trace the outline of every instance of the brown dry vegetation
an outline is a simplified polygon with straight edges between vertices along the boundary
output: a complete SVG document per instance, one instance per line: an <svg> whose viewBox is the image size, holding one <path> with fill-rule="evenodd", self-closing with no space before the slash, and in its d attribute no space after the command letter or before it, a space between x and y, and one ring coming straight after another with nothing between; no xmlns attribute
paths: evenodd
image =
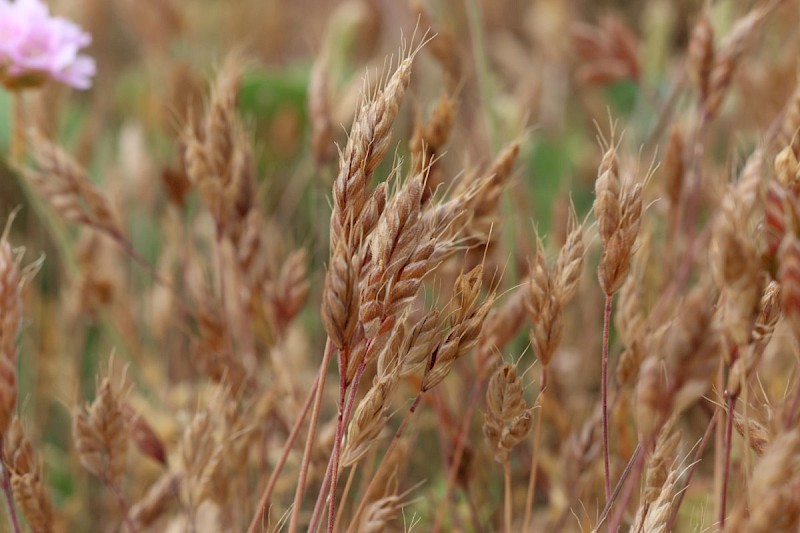
<svg viewBox="0 0 800 533"><path fill-rule="evenodd" d="M575 0L266 2L64 0L52 9L74 17L93 34L99 75L91 92L79 95L51 85L0 99L0 143L10 156L0 168L4 231L0 240L0 479L10 531L515 531L800 531L800 159L799 4L796 0L593 2Z"/></svg>

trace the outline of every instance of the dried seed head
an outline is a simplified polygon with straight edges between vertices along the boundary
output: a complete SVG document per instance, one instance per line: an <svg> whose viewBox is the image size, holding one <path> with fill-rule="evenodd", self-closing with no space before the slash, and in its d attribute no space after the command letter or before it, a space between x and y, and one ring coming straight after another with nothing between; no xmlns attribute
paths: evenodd
<svg viewBox="0 0 800 533"><path fill-rule="evenodd" d="M413 55L402 60L382 91L378 92L373 98L364 102L354 122L344 151L340 156L340 169L333 186L333 200L334 208L331 217L331 250L335 249L338 239L347 237L351 231L351 227L358 225L368 197L367 190L372 174L384 157L389 147L391 129L409 82Z"/></svg>
<svg viewBox="0 0 800 533"><path fill-rule="evenodd" d="M406 377L426 367L437 344L441 339L442 333L439 321L439 313L436 309L426 314L423 319L417 322L406 338L404 349L405 353L402 359L402 367L400 370L400 377Z"/></svg>
<svg viewBox="0 0 800 533"><path fill-rule="evenodd" d="M595 217L598 221L599 231L604 243L608 242L619 226L621 217L620 204L620 184L618 163L615 149L612 145L604 154L598 170L598 175L595 185L595 200L593 206Z"/></svg>
<svg viewBox="0 0 800 533"><path fill-rule="evenodd" d="M797 499L797 482L800 475L800 430L794 429L779 434L765 450L755 467L749 486L749 500L759 504L751 506L749 520L745 531L752 532L790 531L797 526L800 510Z"/></svg>
<svg viewBox="0 0 800 533"><path fill-rule="evenodd" d="M84 169L70 156L60 148L35 132L30 134L29 141L36 169L27 169L23 171L27 179L31 181L54 210L67 220L94 227L115 236L121 235L121 230L118 225L109 201L95 186Z"/></svg>
<svg viewBox="0 0 800 533"><path fill-rule="evenodd" d="M326 273L325 284L323 291L321 314L324 327L329 337L336 347L341 350L347 345L351 338L358 318L359 296L358 273L359 265L352 263L357 258L352 249L341 240L331 258L331 262Z"/></svg>
<svg viewBox="0 0 800 533"><path fill-rule="evenodd" d="M421 229L418 222L420 210L420 203L424 185L422 175L417 175L408 181L404 187L397 193L385 210L370 240L370 246L374 266L379 268L384 279L389 279L405 265L418 244Z"/></svg>
<svg viewBox="0 0 800 533"><path fill-rule="evenodd" d="M521 380L518 375L516 367L505 362L493 374L487 386L486 398L487 408L484 421L484 434L498 462L504 462L507 458L509 450L517 445L530 432L532 418L524 400Z"/></svg>
<svg viewBox="0 0 800 533"><path fill-rule="evenodd" d="M21 475L15 474L11 475L11 487L15 501L24 515L34 533L44 533L53 531L55 522L55 512L51 499L47 492L40 471L26 473Z"/></svg>
<svg viewBox="0 0 800 533"><path fill-rule="evenodd" d="M578 224L576 216L573 210L569 220L569 233L566 240L559 253L554 273L556 293L562 305L570 301L576 292L583 267L585 247L583 240L583 226Z"/></svg>
<svg viewBox="0 0 800 533"><path fill-rule="evenodd" d="M791 146L785 146L778 154L775 158L774 165L774 171L780 185L787 188L792 188L798 180L800 173L800 163L798 163L797 155L793 150Z"/></svg>
<svg viewBox="0 0 800 533"><path fill-rule="evenodd" d="M459 275L456 281L454 295L451 302L450 331L438 345L433 352L432 364L423 379L422 390L427 391L434 387L446 377L455 361L464 355L476 345L487 315L494 302L495 295L490 293L482 303L478 304L478 297L480 292L482 273L482 267L479 265L469 272Z"/></svg>
<svg viewBox="0 0 800 533"><path fill-rule="evenodd" d="M759 456L763 455L771 440L768 429L757 421L750 418L746 418L734 411L734 418L733 423L734 427L741 437L747 441L754 452Z"/></svg>
<svg viewBox="0 0 800 533"><path fill-rule="evenodd" d="M80 461L84 468L110 487L118 488L123 476L127 459L128 435L119 397L108 378L104 378L97 392L97 397L86 409L76 410L73 416L73 437Z"/></svg>
<svg viewBox="0 0 800 533"><path fill-rule="evenodd" d="M377 440L381 431L384 427L389 418L388 402L398 383L398 373L396 367L395 370L377 380L361 401L355 410L353 417L348 427L347 439L342 456L342 466L347 467L357 462L370 448Z"/></svg>
<svg viewBox="0 0 800 533"><path fill-rule="evenodd" d="M677 446L680 441L680 433L674 430L674 418L671 422L667 422L661 430L658 437L654 451L648 462L645 479L644 500L649 503L654 503L659 496L671 472L670 468L675 459L675 451Z"/></svg>
<svg viewBox="0 0 800 533"><path fill-rule="evenodd" d="M18 262L4 234L0 241L0 439L5 435L16 409L18 392L17 387L17 361L16 338L20 326L22 305L21 296L21 280Z"/></svg>
<svg viewBox="0 0 800 533"><path fill-rule="evenodd" d="M126 402L122 402L121 405L123 416L127 425L132 440L141 453L162 464L163 466L167 466L166 452L163 444L158 436L153 429L147 422L131 405Z"/></svg>

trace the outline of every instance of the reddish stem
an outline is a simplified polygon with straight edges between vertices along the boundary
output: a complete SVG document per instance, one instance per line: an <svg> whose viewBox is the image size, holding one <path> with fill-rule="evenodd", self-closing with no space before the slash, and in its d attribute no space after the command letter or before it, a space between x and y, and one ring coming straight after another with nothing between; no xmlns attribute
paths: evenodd
<svg viewBox="0 0 800 533"><path fill-rule="evenodd" d="M720 516L719 520L721 529L723 529L725 524L727 505L727 496L730 473L730 462L732 443L732 433L734 413L733 411L736 399L735 396L726 392L727 398L727 413L724 456L723 471L723 478L720 499Z"/></svg>
<svg viewBox="0 0 800 533"><path fill-rule="evenodd" d="M604 477L606 502L610 499L611 494L608 431L609 421L607 399L609 336L613 294L606 294L605 299L604 315L603 338L601 378L602 415L603 441Z"/></svg>
<svg viewBox="0 0 800 533"><path fill-rule="evenodd" d="M331 478L330 501L328 520L328 533L333 533L335 518L336 494L339 468L341 444L343 438L344 428L344 412L347 386L346 373L347 375L346 360L340 351L339 360L339 374L340 372L338 417L336 435L332 455L333 464L332 469L333 474Z"/></svg>

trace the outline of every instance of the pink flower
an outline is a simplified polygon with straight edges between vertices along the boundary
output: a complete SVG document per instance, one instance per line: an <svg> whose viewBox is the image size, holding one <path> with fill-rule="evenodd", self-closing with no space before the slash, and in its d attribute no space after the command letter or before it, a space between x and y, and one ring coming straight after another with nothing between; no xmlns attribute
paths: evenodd
<svg viewBox="0 0 800 533"><path fill-rule="evenodd" d="M94 59L78 53L91 43L91 36L71 21L50 15L48 7L40 0L0 0L0 82L11 88L38 85L48 77L79 89L88 89L96 70Z"/></svg>

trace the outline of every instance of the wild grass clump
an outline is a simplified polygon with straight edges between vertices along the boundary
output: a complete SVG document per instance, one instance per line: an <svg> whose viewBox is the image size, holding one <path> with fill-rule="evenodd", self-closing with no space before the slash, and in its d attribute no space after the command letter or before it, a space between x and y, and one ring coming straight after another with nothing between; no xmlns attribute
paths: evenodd
<svg viewBox="0 0 800 533"><path fill-rule="evenodd" d="M73 14L93 37L97 75L81 77L82 95L65 92L50 67L19 74L0 36L0 146L8 156L0 170L6 222L0 241L0 479L9 531L331 531L797 531L800 524L800 116L798 6L788 0L693 2L650 0L612 12L586 2L409 2L278 3L268 18L257 0L215 5L173 2L88 2ZM33 24L15 11L38 2L0 2L6 25Z"/></svg>

